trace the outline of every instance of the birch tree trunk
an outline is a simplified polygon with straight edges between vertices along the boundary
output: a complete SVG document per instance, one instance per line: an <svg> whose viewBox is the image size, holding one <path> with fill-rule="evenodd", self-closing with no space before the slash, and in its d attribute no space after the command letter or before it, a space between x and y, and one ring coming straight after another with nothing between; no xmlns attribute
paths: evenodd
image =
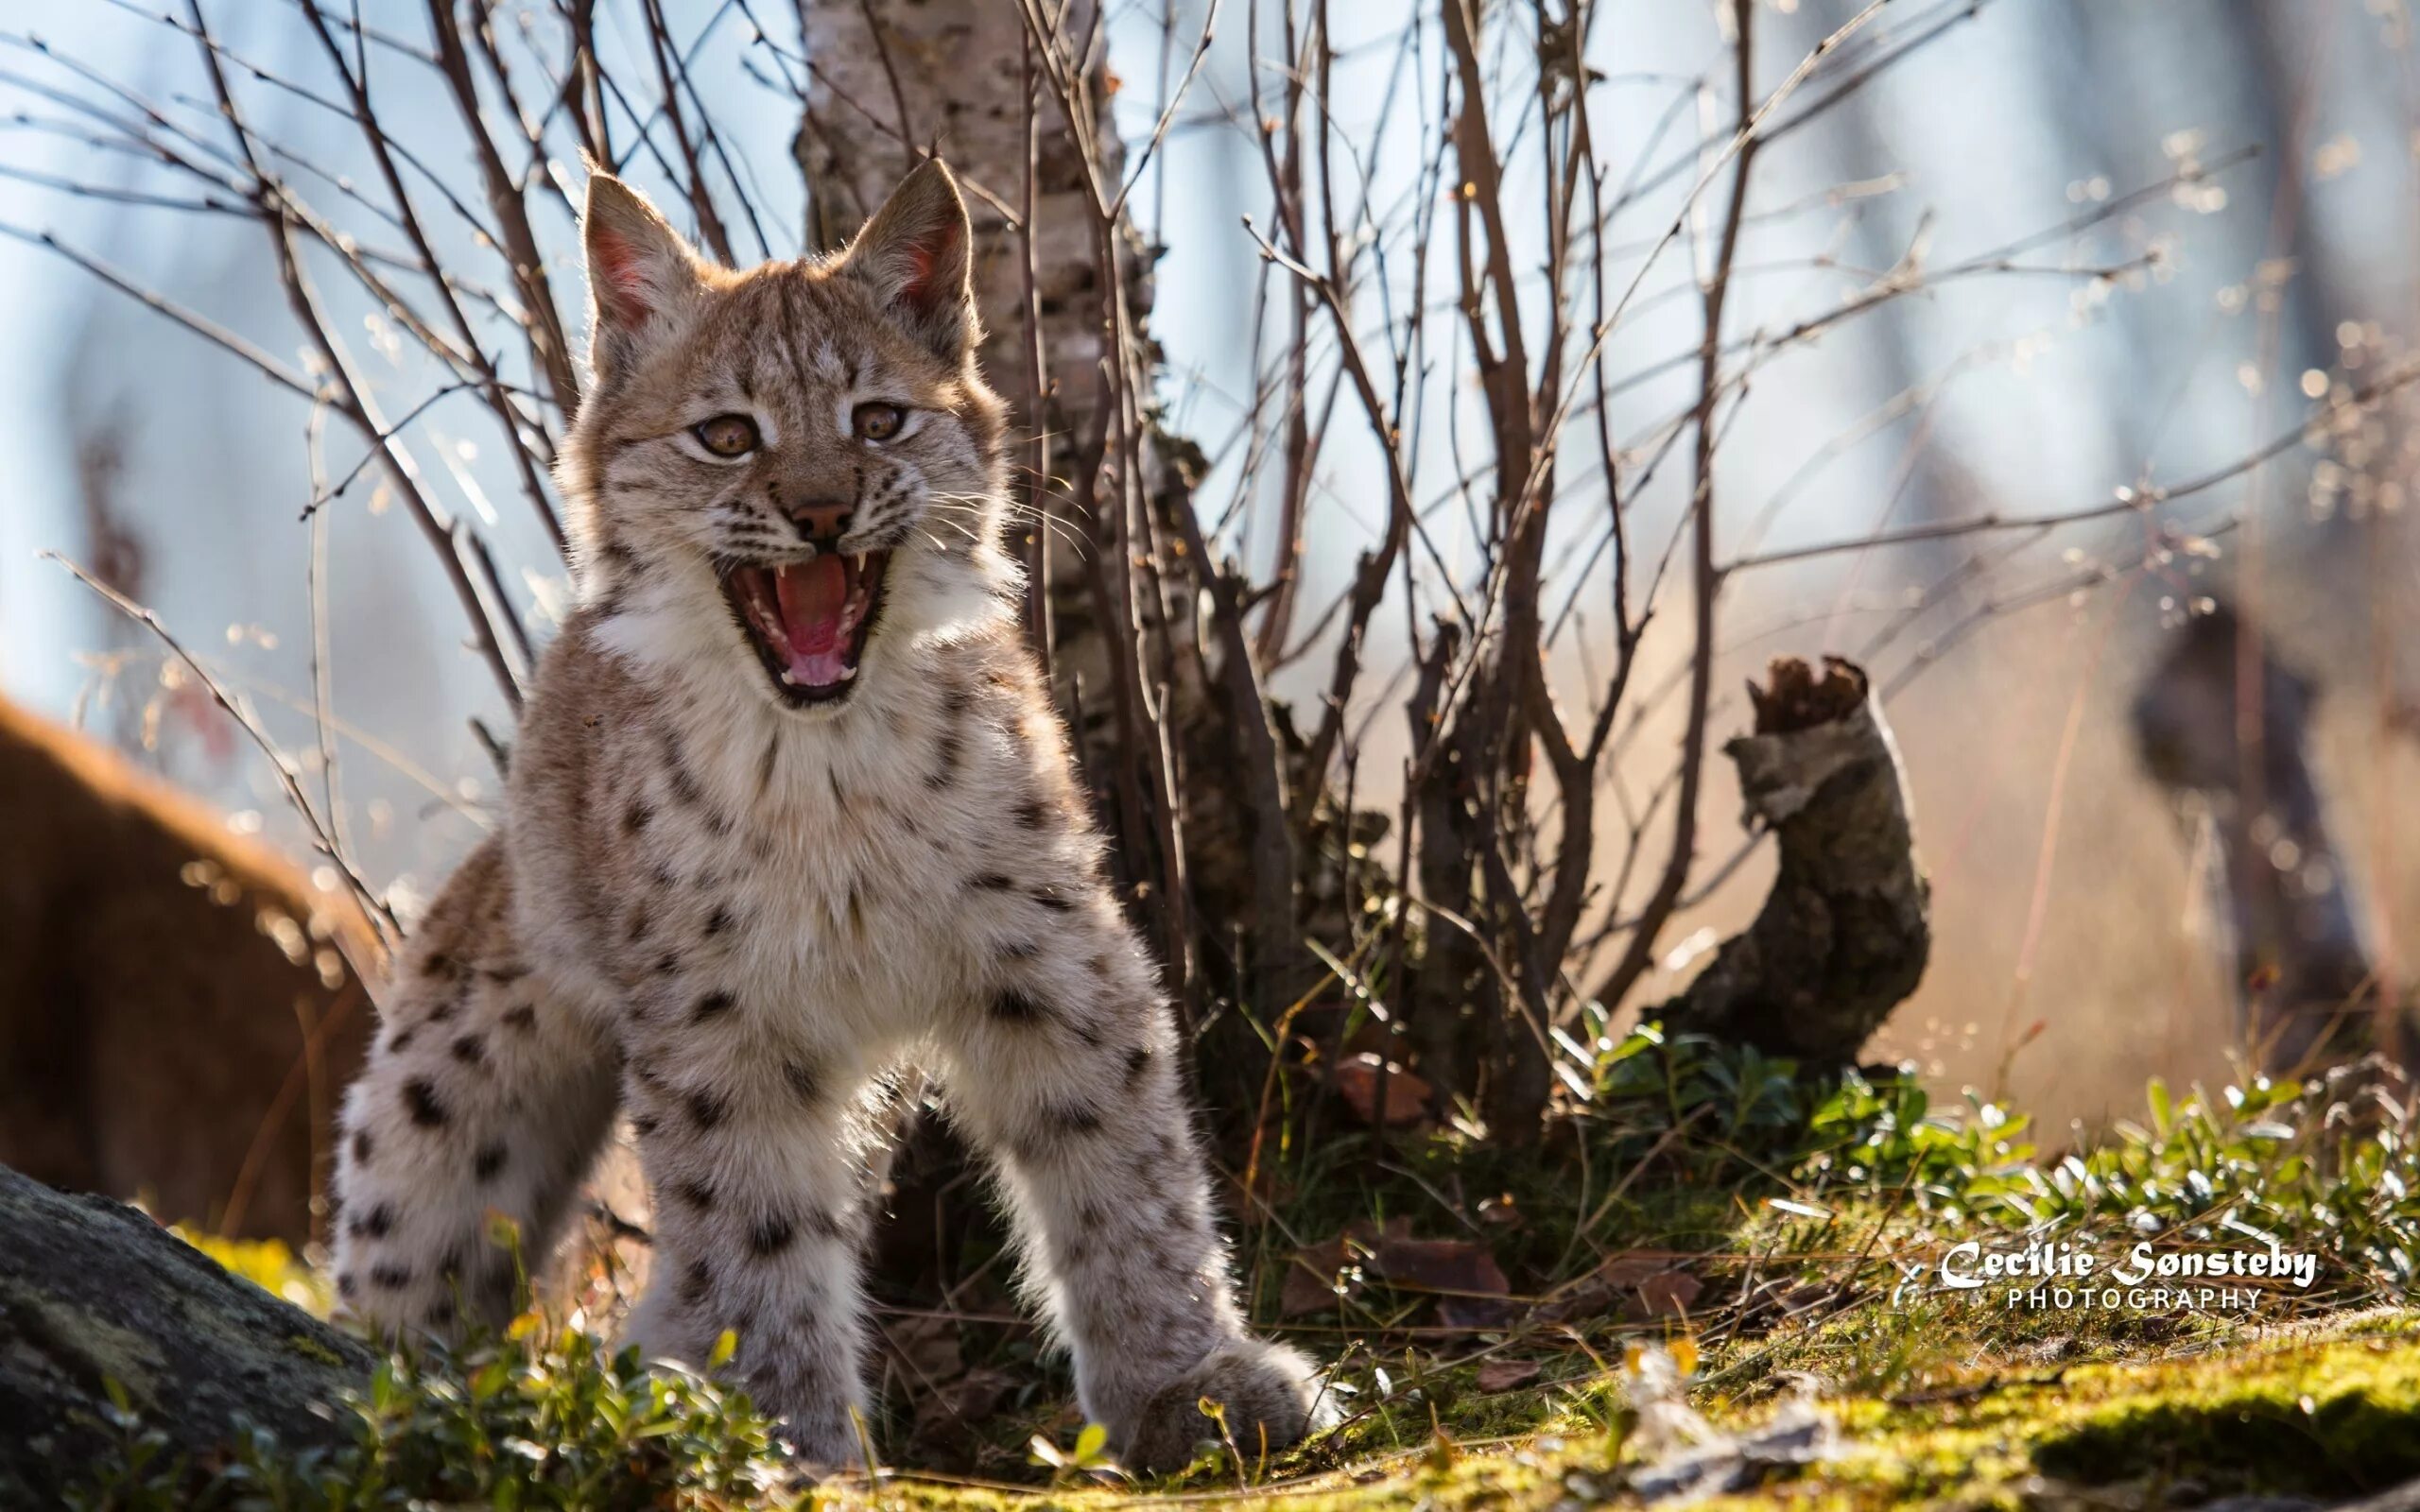
<svg viewBox="0 0 2420 1512"><path fill-rule="evenodd" d="M1122 215L1105 222L1103 188L1114 198L1125 173L1092 6L1073 4L1056 36L1091 42L1074 68L1094 119L1070 125L1065 53L1056 87L1020 6L1000 0L799 0L812 81L795 152L809 189L808 241L826 249L842 243L909 166L930 151L945 158L967 189L974 226L974 276L986 335L977 354L993 386L1014 403L1027 449L1016 460L1032 629L1099 811L1115 836L1121 885L1167 955L1173 988L1193 1005L1241 982L1263 1009L1288 994L1299 956L1297 845L1288 823L1289 746L1273 728L1239 630L1236 583L1199 556L1191 493L1201 465L1198 450L1147 420L1156 365L1145 327L1152 298L1149 253ZM1257 1083L1251 1054L1237 1069Z"/></svg>
<svg viewBox="0 0 2420 1512"><path fill-rule="evenodd" d="M965 189L974 230L973 274L985 334L977 356L991 385L1015 404L1021 435L1045 437L1014 460L1026 505L1047 508L1050 501L1035 480L1068 473L1080 448L1102 431L1104 326L1095 240L1085 231L1089 214L1086 154L1037 75L1020 6L973 0L799 0L812 82L795 150L808 190L806 241L820 251L837 249L884 200L901 177L929 153L945 158ZM1026 558L1034 576L1032 629L1048 653L1062 705L1082 716L1085 757L1108 718L1107 691L1115 680L1110 652L1086 592L1086 568L1076 522L1058 531L1028 516ZM1138 274L1129 294L1133 309L1148 310L1149 280ZM1036 228L1029 256L1023 227Z"/></svg>
<svg viewBox="0 0 2420 1512"><path fill-rule="evenodd" d="M840 246L884 200L902 176L929 154L944 157L967 192L975 233L974 278L986 333L979 357L994 387L1030 405L1025 249L1019 229L1027 215L1028 151L1032 154L1032 220L1046 239L1035 249L1033 300L1059 414L1073 421L1089 420L1100 354L1100 323L1090 239L1084 233L1085 165L1062 112L1028 75L1026 24L1018 5L960 0L800 0L812 84L795 151L809 191L807 237L819 250Z"/></svg>

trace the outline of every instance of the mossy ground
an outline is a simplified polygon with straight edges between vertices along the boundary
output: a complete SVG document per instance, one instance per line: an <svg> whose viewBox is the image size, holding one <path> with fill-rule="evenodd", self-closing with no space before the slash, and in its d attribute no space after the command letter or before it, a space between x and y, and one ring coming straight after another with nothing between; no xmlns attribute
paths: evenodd
<svg viewBox="0 0 2420 1512"><path fill-rule="evenodd" d="M899 1307L883 1317L890 1385L866 1440L882 1470L804 1489L791 1483L747 1402L691 1377L667 1383L538 1313L462 1358L399 1363L357 1403L359 1449L298 1469L264 1444L197 1499L191 1469L152 1465L107 1483L77 1504L131 1509L205 1507L895 1507L935 1512L1262 1503L1290 1507L1558 1508L1635 1500L1642 1469L1673 1460L1675 1423L1719 1441L1810 1408L1829 1428L1821 1458L1756 1472L1730 1503L1859 1508L1925 1504L2176 1507L2239 1491L2342 1499L2420 1477L2420 1318L2411 1280L2420 1239L2420 1171L2395 1104L2369 1082L2246 1087L2178 1101L2154 1085L2145 1121L2050 1162L2017 1142L2022 1123L1980 1106L1945 1119L1909 1084L1806 1087L1787 1066L1623 1040L1594 1067L1593 1100L1537 1148L1511 1151L1466 1124L1376 1140L1342 1125L1319 1140L1277 1139L1262 1162L1230 1173L1237 1211L1256 1214L1237 1249L1258 1320L1332 1364L1342 1423L1271 1459L1236 1444L1152 1486L1112 1476L1086 1446L1065 1377L1000 1294L961 1287L955 1312ZM2003 1291L1900 1287L1905 1263L1960 1239L2062 1238L2109 1253L2150 1234L2175 1250L2282 1246L2320 1257L2316 1285L2263 1289L2256 1306L2167 1311L2012 1309ZM292 1257L218 1246L215 1252L272 1290L309 1300L309 1280ZM1008 1382L961 1420L937 1420L949 1380ZM618 1268L592 1265L579 1316L609 1319ZM912 1323L929 1351L937 1317L947 1366L896 1367ZM1690 1368L1684 1392L1655 1389L1676 1359ZM965 1257L977 1280L1000 1271L980 1252Z"/></svg>
<svg viewBox="0 0 2420 1512"><path fill-rule="evenodd" d="M1879 1293L1810 1301L1803 1313L1703 1349L1687 1401L1716 1431L1751 1432L1790 1400L1809 1400L1837 1429L1837 1450L1821 1463L1771 1475L1716 1504L1874 1508L1928 1504L2186 1507L2224 1493L2356 1496L2420 1476L2420 1310L2390 1306L2315 1310L2272 1322L2253 1315L2012 1313L1991 1297L1921 1299L1902 1306ZM1626 1477L1658 1456L1639 1430L1628 1349L1693 1338L1688 1320L1562 1332L1527 1330L1401 1346L1385 1365L1365 1347L1344 1373L1358 1392L1343 1424L1307 1446L1271 1458L1210 1454L1186 1475L1146 1486L1035 1465L1026 1447L1031 1436L1069 1444L1075 1421L1055 1381L983 1430L994 1475L946 1475L919 1470L895 1424L880 1436L900 1454L874 1481L855 1477L806 1493L799 1505L948 1512L1042 1512L1047 1508L1281 1505L1315 1512L1380 1507L1548 1509L1622 1500ZM1483 1372L1514 1361L1538 1366L1535 1379L1491 1391Z"/></svg>
<svg viewBox="0 0 2420 1512"><path fill-rule="evenodd" d="M1962 1505L2189 1506L2221 1494L2258 1493L2344 1499L2420 1478L2420 1314L2378 1308L2308 1325L2196 1327L2169 1341L2077 1338L2052 1331L2020 1341L1959 1304L1922 1312L1912 1323L1942 1347L1941 1363L1908 1373L1897 1390L1815 1395L1840 1434L1833 1456L1703 1504L1866 1508L1952 1503ZM1553 1507L1612 1500L1642 1457L1617 1368L1487 1395L1465 1389L1436 1416L1356 1431L1238 1475L1231 1461L1202 1464L1185 1480L1151 1487L1090 1484L1040 1488L895 1473L827 1487L817 1494L823 1505L922 1508L1114 1508L1150 1503L1207 1506L1273 1503L1305 1512L1414 1505L1435 1509ZM1718 1428L1750 1429L1772 1411L1776 1377L1758 1375L1742 1389L1700 1388L1696 1402ZM1845 1317L1815 1328L1785 1374L1821 1358L1855 1362L1859 1323Z"/></svg>

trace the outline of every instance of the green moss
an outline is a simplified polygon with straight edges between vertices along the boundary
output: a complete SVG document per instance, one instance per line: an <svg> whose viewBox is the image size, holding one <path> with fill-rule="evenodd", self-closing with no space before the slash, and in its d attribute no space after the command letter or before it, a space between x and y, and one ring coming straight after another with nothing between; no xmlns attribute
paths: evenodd
<svg viewBox="0 0 2420 1512"><path fill-rule="evenodd" d="M2189 1474L2208 1489L2345 1494L2373 1490L2420 1472L2420 1348L2400 1329L2379 1337L2330 1338L2321 1335L2289 1343L2241 1338L2232 1347L2130 1365L2091 1365L2012 1374L1981 1369L1965 1383L1901 1398L1861 1398L1839 1403L1839 1416L1858 1451L1821 1478L1868 1504L1886 1505L1956 1492L1964 1496L2008 1491L2036 1474L2090 1486L2148 1478L2156 1484Z"/></svg>
<svg viewBox="0 0 2420 1512"><path fill-rule="evenodd" d="M323 1344L305 1335L298 1333L288 1335L285 1341L285 1347L294 1353L330 1366L342 1367L346 1363L340 1355Z"/></svg>
<svg viewBox="0 0 2420 1512"><path fill-rule="evenodd" d="M2325 1349L2247 1377L2238 1361L2211 1361L2151 1400L2114 1399L2036 1446L2035 1460L2050 1473L2091 1482L2189 1472L2206 1483L2223 1479L2232 1489L2347 1495L2375 1491L2420 1475L2420 1352L2381 1343Z"/></svg>
<svg viewBox="0 0 2420 1512"><path fill-rule="evenodd" d="M818 1507L910 1509L921 1512L1099 1512L1133 1506L1158 1490L1180 1491L1186 1510L1282 1504L1288 1512L1359 1512L1367 1507L1421 1505L1436 1512L1545 1507L1572 1496L1594 1502L1615 1487L1608 1453L1601 1445L1585 1446L1548 1436L1525 1441L1471 1445L1441 1437L1399 1452L1360 1460L1348 1469L1238 1482L1233 1470L1200 1472L1198 1484L1140 1489L1118 1484L1023 1490L908 1477L887 1478L876 1490L858 1483L840 1483L816 1492Z"/></svg>
<svg viewBox="0 0 2420 1512"><path fill-rule="evenodd" d="M2368 1314L2276 1339L2243 1332L2221 1347L2123 1364L2029 1365L2015 1357L1968 1356L1964 1369L1906 1393L1853 1392L1824 1401L1843 1430L1843 1452L1834 1461L1781 1476L1718 1506L1876 1510L1956 1497L1965 1507L2020 1506L2046 1476L2082 1487L2192 1477L2207 1488L2354 1495L2420 1474L2420 1348L2407 1316ZM1603 1376L1568 1380L1495 1395L1450 1395L1448 1371L1431 1379L1440 1436L1418 1407L1423 1392L1406 1389L1391 1430L1374 1412L1342 1434L1280 1462L1270 1478L1240 1486L1231 1467L1210 1464L1180 1481L1148 1488L1070 1487L1026 1491L902 1477L871 1495L861 1485L831 1487L819 1496L831 1506L910 1505L922 1512L1036 1512L1128 1506L1151 1492L1181 1492L1188 1507L1236 1507L1281 1494L1288 1512L1350 1512L1402 1505L1518 1512L1615 1496L1637 1458L1623 1443L1618 1384ZM1977 1322L1944 1314L1920 1323L1956 1347L1971 1346ZM1769 1408L1720 1409L1719 1396L1703 1405L1720 1427L1752 1427ZM1488 1436L1491 1429L1527 1424L1506 1437Z"/></svg>

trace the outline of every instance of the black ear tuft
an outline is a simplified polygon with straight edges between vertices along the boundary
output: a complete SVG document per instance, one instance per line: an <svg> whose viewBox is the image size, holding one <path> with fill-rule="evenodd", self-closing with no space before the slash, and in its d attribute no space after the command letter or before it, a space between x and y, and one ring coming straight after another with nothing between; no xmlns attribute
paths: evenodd
<svg viewBox="0 0 2420 1512"><path fill-rule="evenodd" d="M978 335L971 284L971 222L954 178L940 159L928 159L908 174L843 253L842 270L871 285L920 339L947 362L961 362Z"/></svg>

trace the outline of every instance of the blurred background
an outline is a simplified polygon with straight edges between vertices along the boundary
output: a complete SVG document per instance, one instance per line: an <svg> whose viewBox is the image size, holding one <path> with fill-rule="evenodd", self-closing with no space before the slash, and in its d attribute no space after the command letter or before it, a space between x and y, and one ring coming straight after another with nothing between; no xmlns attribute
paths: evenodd
<svg viewBox="0 0 2420 1512"><path fill-rule="evenodd" d="M2415 747L2410 402L2390 392L2420 330L2420 87L2402 0L1895 0L1793 102L1839 98L1758 153L1723 328L1738 389L1720 413L1719 554L1727 564L1714 733L1746 727L1739 684L1777 653L1856 656L1886 694L1935 891L1931 967L1874 1048L2032 1108L2048 1131L2136 1103L2145 1075L2222 1078L2239 1040L2208 837L2146 773L2128 712L2199 607L2239 605L2319 691L2310 751L2336 850L2311 885L2341 890L2390 994L2420 892L2420 747ZM492 822L508 711L430 545L354 435L261 375L231 342L301 374L317 370L258 220L140 145L158 136L207 164L235 152L185 18L144 4L0 5L0 692L104 740L227 811L230 828L308 856L272 769L156 641L38 553L60 553L151 610L271 730L330 802L367 877L406 919ZM1260 251L1272 214L1262 123L1283 77L1283 13L1267 0L1226 4L1195 64L1204 6L1134 1L1102 10L1113 110L1132 163L1165 121L1127 206L1157 257L1160 402L1212 464L1195 497L1208 529L1249 564L1279 549L1261 395L1291 306ZM1638 596L1681 536L1693 484L1672 444L1696 398L1702 307L1732 118L1727 5L1629 0L1599 7L1586 40L1591 131L1608 173L1602 277L1621 314L1605 333L1606 403ZM1355 186L1375 266L1359 295L1374 330L1411 303L1457 300L1436 162L1435 21L1423 7L1332 5L1331 181ZM808 209L792 146L814 61L790 0L639 0L593 7L606 71L650 78L649 24L675 39L717 136L740 258L799 254ZM501 592L541 643L570 598L569 573L525 494L514 445L477 393L449 387L391 309L321 266L325 318L400 436L422 488L493 558ZM404 241L322 44L285 4L219 4L207 9L261 150L337 233L382 251ZM440 249L476 257L479 183L414 3L363 0L353 35ZM1308 424L1322 431L1294 625L1312 639L1387 512L1383 459L1332 384L1334 344L1315 345ZM1479 408L1468 353L1443 322L1406 369L1426 572L1477 580L1483 529L1460 503ZM1553 533L1548 663L1559 692L1582 706L1611 660L1605 479L1575 456ZM1699 870L1637 1000L1671 991L1766 895L1770 850L1743 856L1727 764L1710 764ZM1663 582L1613 748L1612 788L1639 809L1674 762L1688 647L1685 581ZM1401 785L1408 627L1437 604L1376 613L1350 731L1364 802ZM561 188L532 217L565 312L578 313L578 145L533 91L530 160ZM1755 88L1768 92L1863 6L1779 0L1759 7ZM486 21L510 63L544 58L559 7L495 4ZM686 228L679 163L633 146L624 170ZM1328 660L1312 654L1272 670L1273 694L1311 703ZM2082 512L2204 479L2207 487L2060 526L1968 526ZM1507 186L1542 172L1536 142L1498 125ZM1510 78L1540 74L1512 26L1491 32ZM334 741L318 736L314 665L323 665ZM510 298L475 307L482 332L510 324Z"/></svg>

